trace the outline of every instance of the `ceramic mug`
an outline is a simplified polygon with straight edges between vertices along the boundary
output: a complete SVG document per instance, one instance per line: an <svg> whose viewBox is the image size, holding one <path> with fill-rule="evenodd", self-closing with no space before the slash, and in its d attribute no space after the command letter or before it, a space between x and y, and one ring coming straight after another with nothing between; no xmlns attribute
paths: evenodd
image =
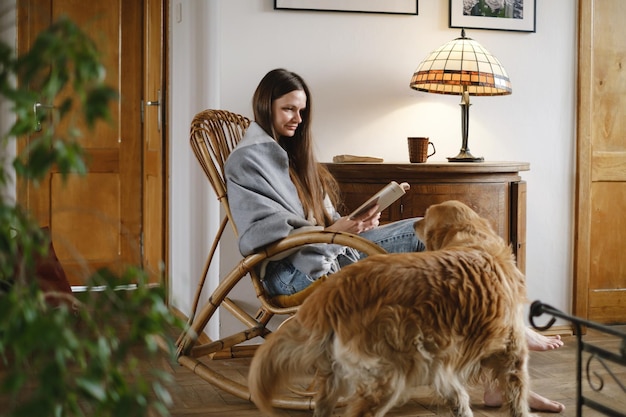
<svg viewBox="0 0 626 417"><path fill-rule="evenodd" d="M407 137L409 153L409 159L411 163L422 163L426 162L429 157L433 156L437 152L433 143L429 141L429 137ZM428 153L428 148L431 144L432 148L432 153Z"/></svg>

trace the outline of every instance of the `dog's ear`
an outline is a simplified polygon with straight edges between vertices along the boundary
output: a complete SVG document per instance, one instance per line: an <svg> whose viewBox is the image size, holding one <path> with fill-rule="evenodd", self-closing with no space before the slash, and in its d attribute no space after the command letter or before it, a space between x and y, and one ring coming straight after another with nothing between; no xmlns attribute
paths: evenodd
<svg viewBox="0 0 626 417"><path fill-rule="evenodd" d="M439 204L430 206L426 211L424 218L417 220L414 225L416 235L425 245L427 250L436 250L441 247L445 238L446 230L449 229L446 220L446 209Z"/></svg>
<svg viewBox="0 0 626 417"><path fill-rule="evenodd" d="M427 250L438 250L442 248L446 243L450 235L454 235L456 233L450 228L434 227L429 229L426 235L426 241L425 243Z"/></svg>
<svg viewBox="0 0 626 417"><path fill-rule="evenodd" d="M441 228L439 228L435 223L435 227L432 227L432 221L428 222L425 217L415 222L414 226L415 232L417 237L423 242L427 250L436 250L440 248L445 237L442 232Z"/></svg>

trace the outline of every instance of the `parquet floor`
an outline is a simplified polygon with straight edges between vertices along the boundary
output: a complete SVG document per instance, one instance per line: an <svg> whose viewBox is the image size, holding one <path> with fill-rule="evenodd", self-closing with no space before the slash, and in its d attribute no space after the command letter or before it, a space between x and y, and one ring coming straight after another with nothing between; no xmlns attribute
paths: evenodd
<svg viewBox="0 0 626 417"><path fill-rule="evenodd" d="M186 368L163 358L159 358L152 365L166 370L173 375L173 382L169 388L173 398L172 417L256 417L262 415L252 403L238 398L213 387ZM565 346L555 351L545 352L531 352L530 369L533 390L566 405L565 416L576 416L576 336L568 336L564 338ZM449 410L445 407L424 388L417 391L415 399L406 404L391 411L387 417L450 416ZM615 382L606 377L606 372L601 366L596 366L598 374L604 377L605 385L603 392L607 401L626 415L626 394ZM474 388L471 392L472 406L475 417L491 417L508 415L504 409L484 407L482 400L482 390ZM618 339L590 329L584 337L585 340L606 348L620 350ZM238 373L245 379L249 359L238 359L234 362L213 361L215 366L222 367L224 372ZM280 415L284 417L303 417L312 415L312 411L301 411L281 410ZM626 368L611 365L611 369L616 373L622 384L626 384ZM583 408L583 416L589 417L602 415L587 408ZM546 413L537 413L538 416L550 416L556 414ZM334 415L338 417L343 416L340 408ZM618 326L619 331L626 332L626 326Z"/></svg>

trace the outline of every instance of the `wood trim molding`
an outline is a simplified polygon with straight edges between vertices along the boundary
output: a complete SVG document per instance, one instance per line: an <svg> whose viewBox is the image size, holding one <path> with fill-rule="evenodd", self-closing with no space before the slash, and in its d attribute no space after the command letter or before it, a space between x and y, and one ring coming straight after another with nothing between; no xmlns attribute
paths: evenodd
<svg viewBox="0 0 626 417"><path fill-rule="evenodd" d="M573 314L583 318L588 318L588 296L589 280L590 246L589 240L591 223L590 215L591 209L589 198L591 191L591 146L592 64L593 0L579 0L579 16L578 63L578 98L577 107L578 121L577 125L575 215L574 250L574 273Z"/></svg>

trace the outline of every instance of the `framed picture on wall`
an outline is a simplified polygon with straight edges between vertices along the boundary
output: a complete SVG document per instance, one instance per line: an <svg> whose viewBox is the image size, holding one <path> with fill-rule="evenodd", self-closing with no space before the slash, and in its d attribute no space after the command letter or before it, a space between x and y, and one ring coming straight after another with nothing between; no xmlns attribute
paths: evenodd
<svg viewBox="0 0 626 417"><path fill-rule="evenodd" d="M274 9L322 11L357 12L372 13L395 14L418 15L418 0L274 0Z"/></svg>
<svg viewBox="0 0 626 417"><path fill-rule="evenodd" d="M536 20L536 0L450 0L449 23L449 28L470 28L512 31L535 32Z"/></svg>

